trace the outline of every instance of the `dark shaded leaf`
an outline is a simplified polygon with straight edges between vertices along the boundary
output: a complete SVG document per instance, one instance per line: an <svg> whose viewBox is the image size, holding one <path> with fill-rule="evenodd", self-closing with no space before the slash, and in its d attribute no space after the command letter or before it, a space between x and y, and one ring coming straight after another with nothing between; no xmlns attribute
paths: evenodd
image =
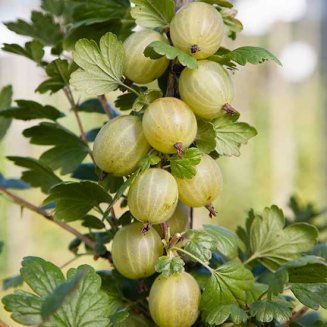
<svg viewBox="0 0 327 327"><path fill-rule="evenodd" d="M73 172L72 177L75 178L82 180L98 181L99 179L98 175L96 173L96 166L92 163L83 163L79 165L77 169Z"/></svg>
<svg viewBox="0 0 327 327"><path fill-rule="evenodd" d="M87 215L83 217L83 221L82 226L89 228L97 229L101 229L105 228L105 224L98 218L94 216L90 215Z"/></svg>
<svg viewBox="0 0 327 327"><path fill-rule="evenodd" d="M87 132L86 133L86 138L88 142L94 142L95 139L101 128L95 128L93 129L92 129Z"/></svg>
<svg viewBox="0 0 327 327"><path fill-rule="evenodd" d="M17 288L17 287L22 285L23 284L23 280L21 276L19 275L17 275L15 276L3 279L2 288L3 291L5 291L11 288Z"/></svg>
<svg viewBox="0 0 327 327"><path fill-rule="evenodd" d="M169 159L170 161L171 171L173 175L179 178L191 178L196 175L196 168L195 166L199 164L201 160L201 152L196 148L189 148L184 151L183 157L182 155L181 159L178 155L174 155Z"/></svg>
<svg viewBox="0 0 327 327"><path fill-rule="evenodd" d="M0 187L6 188L9 189L21 189L21 190L25 189L29 189L31 186L30 184L18 179L6 179L0 172Z"/></svg>
<svg viewBox="0 0 327 327"><path fill-rule="evenodd" d="M65 0L42 0L41 4L41 8L45 11L46 11L56 16L60 16L63 14L65 7Z"/></svg>
<svg viewBox="0 0 327 327"><path fill-rule="evenodd" d="M12 100L13 90L12 92L12 87L13 86L10 85L3 87L0 92L0 112L9 108L11 104ZM11 124L11 119L0 117L0 140L4 137Z"/></svg>

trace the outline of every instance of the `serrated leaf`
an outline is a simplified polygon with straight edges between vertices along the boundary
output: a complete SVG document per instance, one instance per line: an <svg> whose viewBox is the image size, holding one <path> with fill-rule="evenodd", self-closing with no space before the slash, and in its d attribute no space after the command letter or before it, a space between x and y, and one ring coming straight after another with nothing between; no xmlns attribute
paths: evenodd
<svg viewBox="0 0 327 327"><path fill-rule="evenodd" d="M46 11L56 16L60 16L63 14L65 7L65 0L42 0L41 4L41 8L45 11Z"/></svg>
<svg viewBox="0 0 327 327"><path fill-rule="evenodd" d="M92 113L98 113L105 114L105 112L98 98L94 98L96 99L90 99L83 102L78 106L78 110L83 112Z"/></svg>
<svg viewBox="0 0 327 327"><path fill-rule="evenodd" d="M61 179L56 175L54 173L50 168L41 161L33 158L27 157L10 156L6 157L11 161L13 161L15 165L28 169L22 173L21 179L27 183L28 183L34 187L40 187L43 192L47 193L50 188L55 185L61 182Z"/></svg>
<svg viewBox="0 0 327 327"><path fill-rule="evenodd" d="M246 292L246 303L249 304L250 304L259 299L268 289L268 285L261 283L259 283L255 282L252 289L247 291Z"/></svg>
<svg viewBox="0 0 327 327"><path fill-rule="evenodd" d="M47 105L44 106L34 101L22 100L16 100L17 106L6 110L0 111L0 116L8 118L13 118L19 120L24 120L24 121L36 119L47 119L55 121L59 118L66 116L53 106Z"/></svg>
<svg viewBox="0 0 327 327"><path fill-rule="evenodd" d="M288 320L292 314L292 310L293 306L291 303L280 299L276 299L272 301L267 300L261 301L257 301L252 304L250 310L251 316L256 318L259 322L270 322L274 320L280 322L284 322Z"/></svg>
<svg viewBox="0 0 327 327"><path fill-rule="evenodd" d="M178 60L182 65L187 67L191 69L195 69L198 67L197 60L191 56L187 54L181 50L161 41L154 41L147 46L144 51L144 55L152 59L157 59L164 56L170 60L174 60L176 57Z"/></svg>
<svg viewBox="0 0 327 327"><path fill-rule="evenodd" d="M318 232L315 226L304 223L298 223L290 225L284 228L285 220L282 210L275 206L270 207L272 208L265 208L264 212L262 216L256 216L253 221L250 230L250 245L253 257L257 259L270 270L275 270L280 266L288 261L298 258L303 253L309 251L317 242Z"/></svg>
<svg viewBox="0 0 327 327"><path fill-rule="evenodd" d="M216 133L213 124L210 122L202 120L198 120L197 122L198 128L196 138L195 140L197 148L202 152L205 153L209 153L215 150L216 144Z"/></svg>
<svg viewBox="0 0 327 327"><path fill-rule="evenodd" d="M2 49L3 51L23 56L34 61L38 64L41 64L45 51L44 53L43 45L40 41L36 40L34 40L30 42L26 42L24 47L21 46L17 44L12 44L4 43Z"/></svg>
<svg viewBox="0 0 327 327"><path fill-rule="evenodd" d="M245 320L246 315L240 307L246 303L246 292L252 289L254 284L254 278L251 272L245 268L242 264L235 261L230 261L214 271L207 284L203 293L200 304L200 308L204 313L205 319L208 323L217 325L221 324L229 318L229 315L237 324Z"/></svg>
<svg viewBox="0 0 327 327"><path fill-rule="evenodd" d="M148 28L154 28L159 27L163 28L168 26L173 17L175 13L175 5L173 0L131 0L136 5L131 11L131 15L136 21L137 25Z"/></svg>
<svg viewBox="0 0 327 327"><path fill-rule="evenodd" d="M215 149L219 155L234 156L240 156L240 146L247 143L249 139L257 135L257 131L252 127L246 123L237 122L233 116L225 114L220 117L212 121L216 135L216 145Z"/></svg>
<svg viewBox="0 0 327 327"><path fill-rule="evenodd" d="M170 161L171 171L173 175L179 178L191 178L196 175L196 168L195 166L199 164L201 160L201 152L196 148L189 148L184 151L183 157L179 157L178 155L174 155L170 157Z"/></svg>
<svg viewBox="0 0 327 327"><path fill-rule="evenodd" d="M30 184L18 179L14 179L10 178L10 179L5 178L0 172L0 187L7 189L16 189L21 190L28 189L32 186Z"/></svg>
<svg viewBox="0 0 327 327"><path fill-rule="evenodd" d="M228 0L200 0L201 2L205 2L211 4L215 4L221 7L232 8L233 6L233 4Z"/></svg>
<svg viewBox="0 0 327 327"><path fill-rule="evenodd" d="M247 46L241 47L231 51L223 48L223 52L219 52L222 50L218 50L218 53L208 58L210 60L216 61L223 64L226 64L230 62L244 66L248 63L254 64L259 64L269 60L273 61L280 65L282 65L278 58L266 49L260 47Z"/></svg>
<svg viewBox="0 0 327 327"><path fill-rule="evenodd" d="M100 95L117 89L122 83L123 70L125 53L124 47L121 41L119 41L115 35L110 32L101 37L99 47L94 40L80 39L75 46L75 50L73 56L76 63L80 68L72 74L70 82L78 89L87 93L95 95Z"/></svg>
<svg viewBox="0 0 327 327"><path fill-rule="evenodd" d="M185 246L185 250L189 252L201 260L205 262L209 261L212 255L212 251L216 248L216 243L206 232L202 231L193 230L189 230L186 234L187 242Z"/></svg>
<svg viewBox="0 0 327 327"><path fill-rule="evenodd" d="M132 93L125 93L118 96L115 102L115 106L119 109L123 111L127 110L131 110L136 99L138 98L136 94Z"/></svg>
<svg viewBox="0 0 327 327"><path fill-rule="evenodd" d="M214 225L203 225L204 229L209 236L215 241L215 245L216 249L217 250L225 256L233 259L233 258L237 257L238 253L238 248L239 240L236 234L230 230L222 226Z"/></svg>
<svg viewBox="0 0 327 327"><path fill-rule="evenodd" d="M69 130L58 124L45 122L35 126L24 130L23 135L28 138L31 138L30 142L33 144L42 145L48 145L53 147L41 155L40 160L42 161L54 170L60 168L63 175L74 171L84 159L89 152L88 146L77 136Z"/></svg>
<svg viewBox="0 0 327 327"><path fill-rule="evenodd" d="M56 203L55 218L67 221L71 221L83 218L92 208L102 203L109 203L111 199L110 195L100 186L94 182L86 181L80 182L67 182L59 184L50 189L49 193L50 195L44 200L44 204L52 202Z"/></svg>
<svg viewBox="0 0 327 327"><path fill-rule="evenodd" d="M63 33L61 32L60 25L54 21L53 16L49 14L36 11L32 11L31 18L31 22L27 22L19 18L16 22L9 22L5 23L8 29L20 35L28 36L40 41L45 45L57 45L63 38Z"/></svg>
<svg viewBox="0 0 327 327"><path fill-rule="evenodd" d="M173 274L176 273L181 273L184 271L184 267L185 263L184 262L179 256L173 257L165 256L161 256L158 260L155 266L155 270L159 273L161 273L165 276L168 277Z"/></svg>
<svg viewBox="0 0 327 327"><path fill-rule="evenodd" d="M126 320L130 315L128 309L126 308L124 308L111 315L110 316L110 320L114 325L115 327L115 324L120 324Z"/></svg>
<svg viewBox="0 0 327 327"><path fill-rule="evenodd" d="M225 27L225 34L234 41L236 39L237 33L241 32L243 29L243 25L240 20L239 21L236 17L238 11L227 6L223 6L226 8L222 8L220 11L221 16L222 16Z"/></svg>
<svg viewBox="0 0 327 327"><path fill-rule="evenodd" d="M69 80L71 75L78 67L74 64L69 64L67 60L60 59L56 59L48 64L45 68L46 73L49 78L40 84L35 91L42 94L50 91L51 94L57 92L62 89L69 84Z"/></svg>
<svg viewBox="0 0 327 327"><path fill-rule="evenodd" d="M12 92L12 87L13 86L10 85L3 87L0 92L0 112L9 108L11 104L12 100L13 90ZM4 137L11 124L11 119L0 117L0 140Z"/></svg>
<svg viewBox="0 0 327 327"><path fill-rule="evenodd" d="M326 309L327 307L327 296L326 298L327 290L327 283L295 283L291 285L291 290L296 298L303 304L311 309L318 310L319 306L321 306Z"/></svg>
<svg viewBox="0 0 327 327"><path fill-rule="evenodd" d="M17 276L10 277L3 279L2 286L2 290L5 291L11 288L15 288L22 285L23 284L23 280L21 276L19 275L15 275Z"/></svg>
<svg viewBox="0 0 327 327"><path fill-rule="evenodd" d="M161 91L157 90L147 90L138 97L135 100L131 109L136 112L146 109L147 106L155 100L162 97L163 95Z"/></svg>

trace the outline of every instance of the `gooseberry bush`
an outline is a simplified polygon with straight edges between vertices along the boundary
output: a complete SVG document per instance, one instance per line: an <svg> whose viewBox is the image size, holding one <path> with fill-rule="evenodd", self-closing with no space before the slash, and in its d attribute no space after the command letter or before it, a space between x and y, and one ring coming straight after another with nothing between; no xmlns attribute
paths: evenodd
<svg viewBox="0 0 327 327"><path fill-rule="evenodd" d="M235 39L242 27L230 0L175 1L171 0L133 0L101 0L42 0L40 10L32 12L30 21L19 20L5 23L10 30L31 38L25 45L4 44L2 50L32 59L45 72L46 78L35 90L40 94L62 92L67 98L71 111L67 112L29 100L12 100L12 86L3 87L0 96L0 133L3 137L12 120L37 121L33 126L24 130L23 134L32 144L49 147L38 158L11 156L6 158L24 170L20 179L0 176L0 192L7 199L33 212L74 236L68 248L77 257L91 254L95 259L107 262L107 270L97 271L88 264L69 269L65 276L57 265L38 257L24 257L19 275L4 281L3 288L18 287L24 282L31 289L17 290L1 299L4 307L20 325L62 327L154 326L165 327L217 326L323 326L317 318L302 322L310 310L326 307L327 281L326 244L317 244L318 229L307 222L286 219L281 209L273 205L259 212L250 209L245 227L239 227L235 232L215 224L204 225L200 230L193 229L193 208L206 207L209 215L219 217L212 202L223 192L223 174L219 167L219 158L223 156L239 156L241 146L258 133L246 122L239 122L240 114L232 105L234 95L231 74L248 63L259 64L269 60L281 64L274 55L263 48L246 46L232 50L223 47L225 38ZM81 111L85 114L99 113L107 116L108 123L85 132L80 115ZM39 188L45 196L42 204L28 202L17 190ZM59 122L66 115L74 115L81 135L76 134ZM114 104L107 102L106 93L120 92ZM52 54L45 57L45 49Z"/></svg>

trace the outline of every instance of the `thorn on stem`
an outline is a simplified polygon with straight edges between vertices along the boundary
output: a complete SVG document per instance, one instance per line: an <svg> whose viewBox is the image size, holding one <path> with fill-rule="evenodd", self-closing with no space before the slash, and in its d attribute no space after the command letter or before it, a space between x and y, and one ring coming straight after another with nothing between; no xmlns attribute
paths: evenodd
<svg viewBox="0 0 327 327"><path fill-rule="evenodd" d="M205 206L205 207L209 212L209 216L211 219L214 215L216 218L217 212L212 204L211 203Z"/></svg>
<svg viewBox="0 0 327 327"><path fill-rule="evenodd" d="M230 115L234 115L238 113L238 111L229 104L227 103L223 105L223 109L226 113Z"/></svg>
<svg viewBox="0 0 327 327"><path fill-rule="evenodd" d="M148 232L151 228L152 227L151 223L147 222L146 221L143 225L143 228L142 226L141 232L144 233Z"/></svg>
<svg viewBox="0 0 327 327"><path fill-rule="evenodd" d="M176 149L177 154L179 158L182 158L184 153L183 144L180 142L178 142L174 144L174 148Z"/></svg>

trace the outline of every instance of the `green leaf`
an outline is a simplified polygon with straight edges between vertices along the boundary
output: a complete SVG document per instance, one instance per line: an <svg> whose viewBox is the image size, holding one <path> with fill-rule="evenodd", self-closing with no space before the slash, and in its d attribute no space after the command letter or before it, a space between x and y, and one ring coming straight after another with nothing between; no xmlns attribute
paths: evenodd
<svg viewBox="0 0 327 327"><path fill-rule="evenodd" d="M28 183L26 183L21 180L17 179L9 179L5 178L0 172L0 187L7 189L16 189L21 190L28 189L32 186Z"/></svg>
<svg viewBox="0 0 327 327"><path fill-rule="evenodd" d="M250 245L253 258L259 259L260 262L270 270L275 270L280 266L288 261L295 259L303 253L309 251L317 242L318 232L315 226L304 223L297 223L284 228L285 220L282 210L275 206L270 207L272 208L265 208L264 212L262 216L256 216L253 221L250 230Z"/></svg>
<svg viewBox="0 0 327 327"><path fill-rule="evenodd" d="M201 2L205 2L211 4L215 4L221 7L232 8L233 6L233 4L228 0L201 0Z"/></svg>
<svg viewBox="0 0 327 327"><path fill-rule="evenodd" d="M196 175L196 170L195 166L199 164L201 160L201 154L198 148L189 148L184 151L183 157L179 157L178 155L174 155L170 157L170 161L171 171L174 176L181 178L191 178Z"/></svg>
<svg viewBox="0 0 327 327"><path fill-rule="evenodd" d="M82 112L92 113L96 113L105 114L105 112L98 98L93 98L95 99L90 99L83 102L78 106L78 110Z"/></svg>
<svg viewBox="0 0 327 327"><path fill-rule="evenodd" d="M173 17L175 13L175 5L173 0L131 0L136 5L131 11L131 15L136 21L137 25L148 28L154 28L159 27L163 28L168 26Z"/></svg>
<svg viewBox="0 0 327 327"><path fill-rule="evenodd" d="M73 172L72 177L75 178L82 180L98 181L99 179L98 175L96 173L96 168L95 164L91 163L83 163L79 165L77 169Z"/></svg>
<svg viewBox="0 0 327 327"><path fill-rule="evenodd" d="M110 320L114 325L120 323L120 324L128 318L130 314L127 308L125 308L111 315L110 316Z"/></svg>
<svg viewBox="0 0 327 327"><path fill-rule="evenodd" d="M127 110L131 110L136 99L138 98L136 94L132 93L125 93L118 96L115 102L115 106L119 109L123 111Z"/></svg>
<svg viewBox="0 0 327 327"><path fill-rule="evenodd" d="M188 230L185 236L186 236L187 242L185 246L185 250L189 252L201 260L205 262L207 262L211 259L213 249L215 249L216 245L216 243L206 232L202 231L192 230Z"/></svg>
<svg viewBox="0 0 327 327"><path fill-rule="evenodd" d="M41 4L41 8L45 11L46 11L55 16L60 16L63 14L65 7L65 0L42 0Z"/></svg>
<svg viewBox="0 0 327 327"><path fill-rule="evenodd" d="M214 225L203 225L204 229L209 236L215 241L216 246L216 250L217 250L225 256L230 258L234 258L237 257L238 253L238 248L239 240L236 234L230 230L222 226Z"/></svg>
<svg viewBox="0 0 327 327"><path fill-rule="evenodd" d="M326 309L327 307L327 296L326 298L327 290L327 283L296 283L291 285L291 290L295 296L301 303L310 308L316 310L321 306Z"/></svg>
<svg viewBox="0 0 327 327"><path fill-rule="evenodd" d="M12 100L13 90L12 92L12 87L13 86L9 85L1 89L0 94L0 112L9 108L11 104ZM0 117L0 140L4 137L11 124L11 119Z"/></svg>
<svg viewBox="0 0 327 327"><path fill-rule="evenodd" d="M173 257L165 256L161 256L158 260L155 266L155 270L159 273L161 273L165 276L168 277L173 274L176 273L181 273L184 271L184 267L185 263L184 262L179 256Z"/></svg>
<svg viewBox="0 0 327 327"><path fill-rule="evenodd" d="M246 292L246 303L249 304L250 304L259 299L268 289L268 285L260 283L255 282L252 289L247 291Z"/></svg>
<svg viewBox="0 0 327 327"><path fill-rule="evenodd" d="M5 291L11 288L15 288L22 285L23 284L23 280L21 276L19 275L17 275L15 276L3 279L2 288L3 291Z"/></svg>
<svg viewBox="0 0 327 327"><path fill-rule="evenodd" d="M236 39L237 33L241 32L243 30L243 26L241 22L236 18L238 11L234 9L231 9L226 6L224 6L228 8L223 8L219 11L222 16L225 27L225 34L234 41Z"/></svg>
<svg viewBox="0 0 327 327"><path fill-rule="evenodd" d="M111 199L110 195L100 186L94 182L86 181L80 182L68 182L59 184L50 189L49 193L50 195L45 199L44 204L55 202L56 206L55 213L55 217L62 220L69 221L77 220L83 218L93 207L97 206L101 203L109 203Z"/></svg>
<svg viewBox="0 0 327 327"><path fill-rule="evenodd" d="M19 120L23 120L28 121L26 120L41 119L47 119L55 121L59 118L65 116L64 114L52 106L48 105L44 106L34 101L22 100L16 100L18 107L7 109L0 112L0 116L8 118L13 118Z"/></svg>
<svg viewBox="0 0 327 327"><path fill-rule="evenodd" d="M106 22L111 21L116 21L125 18L128 14L130 7L129 1L125 0L92 0L94 1L86 0L74 0L73 17L72 17L74 22L72 27L75 28L82 25L86 25L89 26L93 24Z"/></svg>
<svg viewBox="0 0 327 327"><path fill-rule="evenodd" d="M321 244L317 244L309 253L310 254L324 258L327 262L327 243L319 243Z"/></svg>
<svg viewBox="0 0 327 327"><path fill-rule="evenodd" d="M45 69L46 73L49 78L43 82L37 87L36 91L42 94L50 91L51 94L57 92L62 89L69 84L69 80L71 75L78 67L74 64L69 64L67 60L60 59L56 59L48 64Z"/></svg>
<svg viewBox="0 0 327 327"><path fill-rule="evenodd" d="M4 246L4 242L2 241L0 241L0 254L1 254Z"/></svg>
<svg viewBox="0 0 327 327"><path fill-rule="evenodd" d="M210 122L202 120L198 120L197 122L198 128L196 137L195 141L198 149L202 152L205 153L209 153L215 150L216 146L216 131L215 133L214 125Z"/></svg>
<svg viewBox="0 0 327 327"><path fill-rule="evenodd" d="M240 156L240 146L247 143L249 139L257 135L257 131L252 127L246 123L237 122L235 117L229 114L225 114L220 117L212 121L216 135L216 150L219 155L234 156Z"/></svg>
<svg viewBox="0 0 327 327"><path fill-rule="evenodd" d="M84 159L89 152L88 146L80 138L64 127L58 124L45 122L35 126L24 130L23 135L28 138L31 138L30 142L33 144L54 146L49 150L48 150L41 155L40 160L54 170L60 168L63 175L74 171Z"/></svg>
<svg viewBox="0 0 327 327"><path fill-rule="evenodd" d="M163 96L162 92L158 90L147 90L140 96L135 100L131 109L136 112L138 112L142 110L145 110L147 106L155 100Z"/></svg>
<svg viewBox="0 0 327 327"><path fill-rule="evenodd" d="M63 33L61 32L60 25L54 21L53 16L49 14L36 11L32 11L31 22L27 22L19 18L16 22L11 22L5 23L8 29L20 35L28 36L40 41L45 45L57 45L63 38Z"/></svg>
<svg viewBox="0 0 327 327"><path fill-rule="evenodd" d="M182 65L187 67L191 69L195 69L198 67L197 62L197 60L191 56L187 54L181 50L161 41L154 41L147 46L144 51L144 55L152 59L157 59L164 56L170 60L174 60L176 57L178 60Z"/></svg>
<svg viewBox="0 0 327 327"><path fill-rule="evenodd" d="M218 53L208 58L210 60L218 62L224 64L226 64L230 62L235 64L235 63L243 66L248 63L255 64L259 64L269 60L273 61L280 65L282 65L278 58L266 49L260 47L247 46L241 47L231 51L226 49L220 50L218 50Z"/></svg>
<svg viewBox="0 0 327 327"><path fill-rule="evenodd" d="M34 187L40 187L43 192L47 193L50 188L55 185L61 182L61 179L56 175L54 173L48 166L41 161L33 158L27 157L10 156L6 157L11 161L13 161L15 165L29 169L22 173L21 179Z"/></svg>
<svg viewBox="0 0 327 327"><path fill-rule="evenodd" d="M100 230L105 228L105 224L98 218L92 215L87 215L83 217L83 221L82 226L89 228L96 229L100 229Z"/></svg>
<svg viewBox="0 0 327 327"><path fill-rule="evenodd" d="M288 320L292 314L292 310L293 306L291 303L281 299L276 299L273 301L266 300L264 301L258 301L254 302L251 306L250 311L251 316L256 318L258 321L267 323L275 320L279 322L284 322Z"/></svg>
<svg viewBox="0 0 327 327"><path fill-rule="evenodd" d="M52 315L58 311L64 304L67 300L67 298L75 293L79 287L82 279L86 276L89 271L90 267L88 266L84 266L79 269L73 277L66 281L62 283L46 298L41 307L41 315L43 320L45 321L49 320Z"/></svg>
<svg viewBox="0 0 327 327"><path fill-rule="evenodd" d="M246 314L239 306L245 305L247 296L246 292L252 289L254 284L254 278L251 272L244 267L241 263L234 261L230 261L215 270L206 286L201 299L200 306L201 311L203 311L206 323L220 325L230 317L237 323L247 320Z"/></svg>
<svg viewBox="0 0 327 327"><path fill-rule="evenodd" d="M8 295L2 298L2 302L6 311L12 312L11 318L15 321L21 324L26 325L40 325L42 322L40 311L41 309L42 299L37 296L24 291L19 290L12 294Z"/></svg>
<svg viewBox="0 0 327 327"><path fill-rule="evenodd" d="M33 41L25 43L25 46L23 47L17 44L10 44L4 43L2 49L3 51L23 56L34 61L38 64L42 64L42 61L44 54L43 44L40 41L34 40Z"/></svg>
<svg viewBox="0 0 327 327"><path fill-rule="evenodd" d="M79 40L76 44L74 54L74 60L81 68L74 72L71 76L71 83L79 90L95 95L100 95L117 89L122 83L125 52L123 44L119 41L115 35L109 32L101 38L99 48L95 41L84 39Z"/></svg>

